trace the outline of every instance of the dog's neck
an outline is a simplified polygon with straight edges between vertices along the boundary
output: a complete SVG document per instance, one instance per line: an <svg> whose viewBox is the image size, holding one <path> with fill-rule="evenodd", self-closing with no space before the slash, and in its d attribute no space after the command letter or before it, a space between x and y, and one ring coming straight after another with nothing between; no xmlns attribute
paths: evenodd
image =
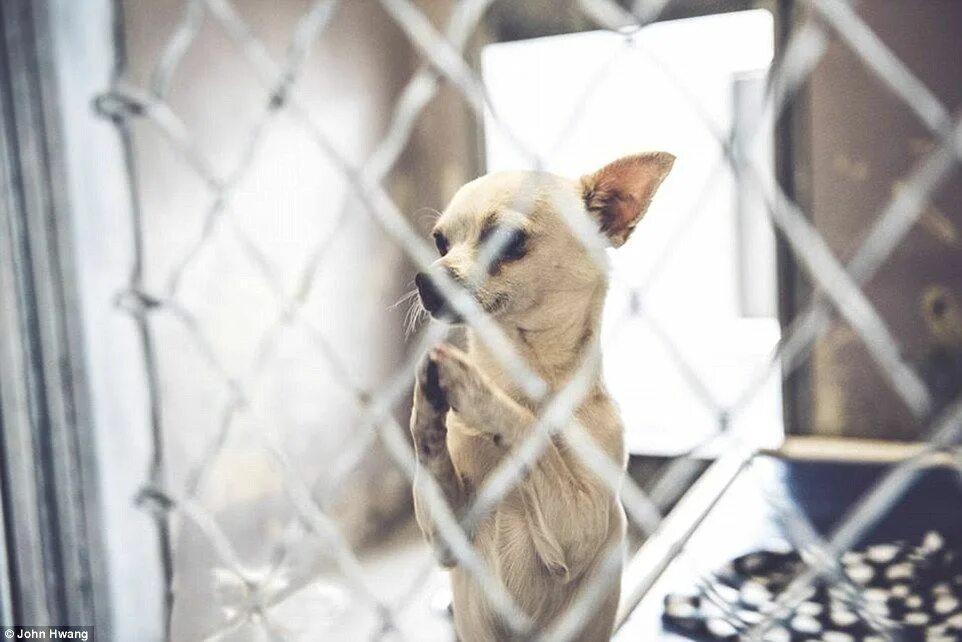
<svg viewBox="0 0 962 642"><path fill-rule="evenodd" d="M521 359L555 391L564 386L585 361L599 348L602 309L607 290L606 282L600 282L594 286L578 292L566 291L546 294L533 311L516 317L496 320ZM477 337L474 330L468 329L468 353L477 366L490 377L506 392L518 401L524 401L526 397L517 381L503 366L487 345ZM600 358L590 374L593 379L600 378Z"/></svg>

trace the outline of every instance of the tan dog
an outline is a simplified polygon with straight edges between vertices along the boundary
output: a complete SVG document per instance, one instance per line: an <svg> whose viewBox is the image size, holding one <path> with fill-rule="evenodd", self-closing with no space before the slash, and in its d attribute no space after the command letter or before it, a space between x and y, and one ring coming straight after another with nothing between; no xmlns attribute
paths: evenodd
<svg viewBox="0 0 962 642"><path fill-rule="evenodd" d="M491 315L522 357L556 394L598 346L601 314L607 288L607 272L572 231L564 212L592 222L590 230L614 248L622 245L643 216L655 192L672 167L674 156L662 152L625 157L578 181L536 172L495 173L462 186L436 223L433 234L441 256L431 270L444 270L472 293L482 308ZM537 463L471 535L476 551L540 631L546 630L565 611L613 545L623 545L626 518L615 492L584 465L557 434ZM416 382L411 426L420 468L434 475L457 516L471 505L474 493L511 450L524 440L537 420L537 407L469 329L467 354L446 344L430 352ZM459 568L444 546L424 500L415 492L417 522L445 565L452 568L455 625L461 642L480 642L514 638L469 573ZM588 393L574 414L599 447L624 468L626 460L622 423L603 385L598 363ZM617 583L575 639L590 641L610 639L619 597ZM429 276L421 273L415 278L422 305L436 318L459 320ZM485 249L500 244L496 256Z"/></svg>

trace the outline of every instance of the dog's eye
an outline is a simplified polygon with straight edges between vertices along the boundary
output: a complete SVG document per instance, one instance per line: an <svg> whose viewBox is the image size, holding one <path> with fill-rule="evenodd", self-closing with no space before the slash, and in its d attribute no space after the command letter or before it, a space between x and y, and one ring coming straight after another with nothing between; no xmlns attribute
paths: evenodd
<svg viewBox="0 0 962 642"><path fill-rule="evenodd" d="M502 241L503 244L500 252L496 259L495 263L502 263L517 260L523 257L526 251L527 235L523 230L517 229L513 229L508 232L508 237ZM479 245L482 246L493 236L498 227L496 226L487 226L482 231L479 240Z"/></svg>
<svg viewBox="0 0 962 642"><path fill-rule="evenodd" d="M526 252L527 236L525 232L521 230L513 230L510 235L509 239L501 253L501 261L513 261L522 258Z"/></svg>
<svg viewBox="0 0 962 642"><path fill-rule="evenodd" d="M447 239L443 234L439 232L435 232L433 235L436 247L440 255L442 256L446 255L449 249L449 243Z"/></svg>

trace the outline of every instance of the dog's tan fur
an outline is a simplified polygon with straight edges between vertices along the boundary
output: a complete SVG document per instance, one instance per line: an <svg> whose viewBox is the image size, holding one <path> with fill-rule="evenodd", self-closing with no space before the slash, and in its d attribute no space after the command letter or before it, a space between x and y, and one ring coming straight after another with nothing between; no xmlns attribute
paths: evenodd
<svg viewBox="0 0 962 642"><path fill-rule="evenodd" d="M651 153L623 158L577 181L544 173L516 172L487 175L462 187L437 222L435 231L444 235L450 247L434 268L444 269L470 289L482 307L489 312L524 360L549 384L550 395L561 389L598 346L601 314L607 287L607 273L567 224L562 212L590 219L602 240L615 247L622 245L646 211L653 195L675 160L667 153ZM562 436L554 437L539 461L471 535L474 548L541 632L564 612L612 545L621 546L625 531L625 516L615 493L572 453ZM473 501L473 493L531 430L539 410L469 329L467 353L446 344L430 352L415 385L411 428L421 469L435 476L456 515L460 515ZM439 537L427 506L416 490L415 505L418 524L452 574L455 626L462 642L512 639L512 635L469 573L458 567ZM600 448L623 467L626 460L621 421L602 383L599 362L591 376L593 383L574 415ZM479 240L485 227L494 224L523 229L527 237L521 258L479 268ZM576 638L587 641L610 639L619 596L617 583Z"/></svg>

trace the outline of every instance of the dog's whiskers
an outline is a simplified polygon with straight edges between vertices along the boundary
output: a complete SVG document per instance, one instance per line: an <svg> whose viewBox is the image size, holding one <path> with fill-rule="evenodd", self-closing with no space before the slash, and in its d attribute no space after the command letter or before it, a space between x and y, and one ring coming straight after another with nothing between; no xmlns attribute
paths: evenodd
<svg viewBox="0 0 962 642"><path fill-rule="evenodd" d="M418 222L422 223L426 220L433 223L441 216L441 212L434 208L430 207L422 207L415 212Z"/></svg>
<svg viewBox="0 0 962 642"><path fill-rule="evenodd" d="M401 305L409 301L413 297L417 296L418 292L417 287L406 292L394 303L390 307L390 309L396 309Z"/></svg>
<svg viewBox="0 0 962 642"><path fill-rule="evenodd" d="M404 320L405 334L405 338L409 338L417 328L423 319L427 318L427 311L423 306L419 297L416 296L411 299L411 303L405 314Z"/></svg>

